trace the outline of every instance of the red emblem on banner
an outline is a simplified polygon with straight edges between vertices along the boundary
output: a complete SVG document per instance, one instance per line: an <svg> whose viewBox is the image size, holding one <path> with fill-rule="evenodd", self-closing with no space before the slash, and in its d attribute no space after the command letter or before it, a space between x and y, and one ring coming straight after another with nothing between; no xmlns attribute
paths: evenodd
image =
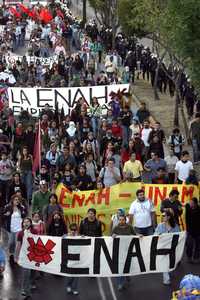
<svg viewBox="0 0 200 300"><path fill-rule="evenodd" d="M54 254L54 250L53 252L52 250L56 244L51 240L48 240L44 246L44 244L41 239L42 238L38 238L37 242L35 243L33 238L29 238L27 239L30 245L27 250L30 252L27 255L29 261L33 261L36 262L35 266L40 266L40 263L43 263L48 264L52 259L51 254Z"/></svg>

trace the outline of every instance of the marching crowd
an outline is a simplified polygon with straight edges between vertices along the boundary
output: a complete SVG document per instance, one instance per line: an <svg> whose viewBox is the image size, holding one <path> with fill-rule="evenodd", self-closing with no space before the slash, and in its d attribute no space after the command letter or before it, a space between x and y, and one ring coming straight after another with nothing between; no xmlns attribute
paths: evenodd
<svg viewBox="0 0 200 300"><path fill-rule="evenodd" d="M134 83L135 78L142 77L154 83L158 61L148 48L136 45L135 41L127 38L121 33L116 36L114 51L111 42L111 30L103 27L99 29L93 20L84 27L72 14L67 7L52 3L52 7L44 8L37 5L30 10L22 5L13 10L3 7L0 13L0 22L4 28L1 34L0 83L1 89L0 148L0 198L1 224L9 234L9 258L12 266L17 262L23 238L24 229L36 234L47 234L53 236L79 235L86 236L102 236L102 223L97 219L95 208L90 208L86 218L81 221L80 225L72 223L67 227L62 207L59 203L56 191L58 184L62 183L71 191L84 191L109 187L121 182L142 182L154 184L182 183L198 185L198 180L188 153L184 148L186 140L179 128L174 128L170 136L166 136L159 122L152 124L149 110L143 101L138 111L133 111L131 105L131 95L114 94L105 113L95 96L88 107L84 99L80 98L75 107L68 116L62 111L52 110L47 103L36 120L24 110L17 120L7 105L6 96L6 88L10 86L45 87L56 87L102 85L117 83ZM110 235L146 235L180 231L180 218L183 212L181 204L178 199L179 193L173 189L162 203L161 210L163 222L157 226L155 211L152 202L145 197L143 189L136 192L136 199L131 205L128 213L122 207L112 217L110 227ZM189 116L193 116L195 107L196 114L191 123L190 130L195 162L200 161L200 105L194 90L183 73L180 84L182 88L182 96L185 100ZM195 261L199 260L200 248L200 232L198 226L200 211L197 198L193 198L190 204L187 204L185 217L188 235L187 244L187 255L189 260ZM30 290L36 288L36 277L44 275L23 268L22 293L24 297L30 296ZM168 87L172 97L174 93L174 83L169 80L163 70L165 66L158 71L158 87L161 92L166 92ZM78 295L78 278L68 278L67 283L67 292ZM37 154L36 148L39 130L41 134L40 144L41 158L38 170L33 170ZM28 37L27 55L14 59L12 54L27 43ZM5 254L0 247L0 275L5 270ZM117 278L118 289L121 290L128 284L125 277ZM163 273L163 284L170 284L170 277L168 273ZM48 59L53 57L55 61L49 63ZM167 155L165 144L170 149Z"/></svg>

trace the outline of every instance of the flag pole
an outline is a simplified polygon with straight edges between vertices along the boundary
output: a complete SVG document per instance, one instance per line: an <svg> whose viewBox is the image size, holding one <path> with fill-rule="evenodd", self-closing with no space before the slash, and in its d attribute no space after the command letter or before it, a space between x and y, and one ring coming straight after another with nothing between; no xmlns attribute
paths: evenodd
<svg viewBox="0 0 200 300"><path fill-rule="evenodd" d="M39 120L38 135L39 135L38 138L39 141L38 146L39 150L38 148L39 152L39 173L40 175L41 165L41 129L40 118Z"/></svg>

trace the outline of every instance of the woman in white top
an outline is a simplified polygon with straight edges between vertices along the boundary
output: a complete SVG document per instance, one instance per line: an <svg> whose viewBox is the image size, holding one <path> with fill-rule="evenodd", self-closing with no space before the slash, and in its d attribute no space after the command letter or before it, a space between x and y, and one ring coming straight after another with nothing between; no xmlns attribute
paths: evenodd
<svg viewBox="0 0 200 300"><path fill-rule="evenodd" d="M5 219L5 226L7 230L9 233L9 248L10 260L13 264L14 261L15 247L16 246L17 234L22 230L22 226L21 226L23 218L27 215L27 212L25 207L21 204L19 199L17 196L13 196L9 204L5 206L3 214Z"/></svg>
<svg viewBox="0 0 200 300"><path fill-rule="evenodd" d="M140 134L141 130L141 127L138 120L134 119L133 119L132 123L129 128L131 129L131 139L135 138L134 137L135 132L136 133Z"/></svg>

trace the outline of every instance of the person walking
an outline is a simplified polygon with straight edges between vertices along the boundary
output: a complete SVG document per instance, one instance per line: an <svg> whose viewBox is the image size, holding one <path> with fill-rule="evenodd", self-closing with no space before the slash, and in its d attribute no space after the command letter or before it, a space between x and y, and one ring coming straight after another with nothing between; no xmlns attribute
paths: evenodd
<svg viewBox="0 0 200 300"><path fill-rule="evenodd" d="M162 214L163 222L157 225L155 232L155 235L160 235L164 233L172 233L179 232L180 230L178 224L177 224L173 214L172 211L168 210ZM170 285L171 281L170 280L170 276L169 272L164 272L163 275L163 284L166 285Z"/></svg>
<svg viewBox="0 0 200 300"><path fill-rule="evenodd" d="M87 217L81 221L79 230L79 234L83 236L99 237L102 236L102 225L101 221L98 220L96 216L96 209L92 208L89 208L87 213Z"/></svg>
<svg viewBox="0 0 200 300"><path fill-rule="evenodd" d="M178 225L180 224L179 219L183 212L182 208L182 204L181 203L178 199L179 193L177 190L171 190L171 192L169 194L169 198L166 199L162 201L161 206L161 213L164 213L166 211L171 211L171 212L174 216L175 220Z"/></svg>
<svg viewBox="0 0 200 300"><path fill-rule="evenodd" d="M78 287L79 278L77 277L68 277L67 280L67 285L66 289L68 294L77 295L79 294ZM65 236L67 237L69 236L71 238L77 237L79 235L79 231L78 226L76 223L71 223L69 226L69 231L67 235Z"/></svg>
<svg viewBox="0 0 200 300"><path fill-rule="evenodd" d="M126 222L126 218L125 214L120 214L119 217L119 221L118 225L116 225L113 229L111 234L113 238L114 238L118 236L125 235L125 236L130 235L136 235L136 234L132 226ZM127 278L124 276L118 276L120 277L116 277L117 284L119 292L120 291L122 291L125 287L126 282Z"/></svg>
<svg viewBox="0 0 200 300"><path fill-rule="evenodd" d="M156 223L156 218L155 209L153 204L150 200L145 197L145 194L143 189L139 189L136 193L137 199L134 201L132 203L129 210L129 224L133 224L133 216L134 218L134 226L135 232L139 235L143 235L145 236L152 235L154 231Z"/></svg>
<svg viewBox="0 0 200 300"><path fill-rule="evenodd" d="M200 216L200 206L199 206L197 198L193 197L189 204L188 202L185 207L185 219L187 235L186 246L186 254L190 263L195 262L199 262L200 254L200 228L199 224Z"/></svg>

